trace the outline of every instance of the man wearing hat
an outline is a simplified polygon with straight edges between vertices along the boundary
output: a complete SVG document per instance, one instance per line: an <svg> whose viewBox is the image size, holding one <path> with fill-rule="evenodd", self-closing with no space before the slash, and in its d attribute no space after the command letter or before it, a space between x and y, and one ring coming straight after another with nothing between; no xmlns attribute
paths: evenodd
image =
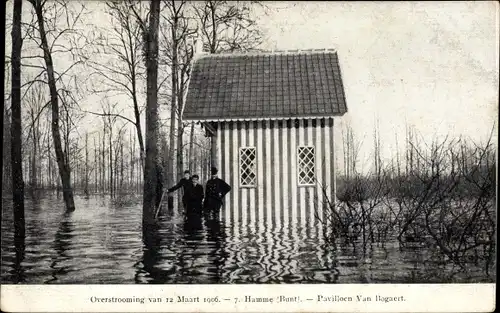
<svg viewBox="0 0 500 313"><path fill-rule="evenodd" d="M190 172L191 171L187 170L185 171L184 172L184 176L176 185L172 187L167 190L169 194L181 188L182 188L183 193L182 200L184 210L186 213L187 205L187 201L188 191L192 186L193 185L191 181Z"/></svg>
<svg viewBox="0 0 500 313"><path fill-rule="evenodd" d="M204 209L206 213L218 214L221 207L223 203L223 197L232 189L226 182L219 178L217 176L218 171L216 167L211 167L211 178L207 182L205 190L206 190L205 194Z"/></svg>

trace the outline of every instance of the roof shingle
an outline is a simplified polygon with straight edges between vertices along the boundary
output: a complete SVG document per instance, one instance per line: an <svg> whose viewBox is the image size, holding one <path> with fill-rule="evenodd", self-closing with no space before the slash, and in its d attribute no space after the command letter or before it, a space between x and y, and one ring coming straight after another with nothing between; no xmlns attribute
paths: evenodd
<svg viewBox="0 0 500 313"><path fill-rule="evenodd" d="M329 51L317 52L307 52L264 54L248 54L208 55L195 61L191 75L183 116L184 120L204 120L284 118L328 117L342 115L347 112L345 97L337 52Z"/></svg>

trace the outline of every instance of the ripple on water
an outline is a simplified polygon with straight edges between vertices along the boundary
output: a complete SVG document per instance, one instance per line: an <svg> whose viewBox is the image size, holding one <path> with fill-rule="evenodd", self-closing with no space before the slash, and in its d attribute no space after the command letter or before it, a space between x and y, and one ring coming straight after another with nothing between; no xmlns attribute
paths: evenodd
<svg viewBox="0 0 500 313"><path fill-rule="evenodd" d="M182 214L167 211L160 217L157 227L142 232L142 203L140 198L131 197L119 202L112 201L107 197L92 196L88 198L76 197L77 211L65 214L62 200L51 194L46 194L36 201L26 199L26 228L25 251L17 250L14 243L11 203L8 199L3 199L1 248L2 254L1 282L74 284L81 283L95 284L108 283L151 283L155 284L184 283L329 283L398 282L403 283L420 282L447 282L442 273L454 271L448 264L440 265L443 261L423 249L401 250L396 241L387 242L384 247L375 245L368 247L363 254L363 249L340 245L336 251L324 241L322 229L316 225L295 223L286 224L272 220L253 224L248 221L216 221L203 218L185 221ZM457 275L455 279L461 282L476 281L489 281L480 269L476 269L471 265L471 276Z"/></svg>

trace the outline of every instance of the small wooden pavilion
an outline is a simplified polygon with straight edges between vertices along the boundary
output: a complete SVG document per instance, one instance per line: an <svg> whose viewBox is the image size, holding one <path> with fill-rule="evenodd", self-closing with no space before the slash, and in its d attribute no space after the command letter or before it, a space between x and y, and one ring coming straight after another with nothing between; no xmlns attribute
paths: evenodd
<svg viewBox="0 0 500 313"><path fill-rule="evenodd" d="M328 199L332 201L335 195L334 118L345 114L347 110L344 90L337 52L333 50L309 50L305 51L284 51L264 53L241 53L202 55L195 60L188 89L183 119L187 121L196 121L201 123L211 138L212 148L212 162L219 170L219 176L231 185L233 189L226 197L221 216L230 220L271 221L278 223L314 221L315 212L322 214L323 203Z"/></svg>

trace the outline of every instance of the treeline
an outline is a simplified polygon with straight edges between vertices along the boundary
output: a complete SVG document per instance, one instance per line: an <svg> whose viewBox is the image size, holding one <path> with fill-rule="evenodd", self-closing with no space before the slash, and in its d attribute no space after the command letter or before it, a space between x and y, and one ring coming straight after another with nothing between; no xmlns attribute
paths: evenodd
<svg viewBox="0 0 500 313"><path fill-rule="evenodd" d="M81 130L72 137L64 132L64 149L71 171L71 183L75 192L83 195L98 194L107 194L113 197L118 194L141 193L143 185L143 168L141 164L140 151L135 134L132 129L121 126L117 132L112 132L116 127L110 127L106 118L100 118L102 124L100 132L98 127L91 132ZM61 183L59 175L51 136L49 119L41 119L25 128L22 137L22 152L23 177L26 192L31 196L36 196L36 191L61 191ZM209 148L207 141L203 136L194 137L192 145L183 147L184 158L189 159L188 168L206 178L210 167ZM5 110L4 115L3 189L4 193L11 191L12 176L10 154L10 112ZM165 169L168 147L166 140L167 136L163 133L159 146L161 151L160 155ZM28 107L30 113L32 108Z"/></svg>

